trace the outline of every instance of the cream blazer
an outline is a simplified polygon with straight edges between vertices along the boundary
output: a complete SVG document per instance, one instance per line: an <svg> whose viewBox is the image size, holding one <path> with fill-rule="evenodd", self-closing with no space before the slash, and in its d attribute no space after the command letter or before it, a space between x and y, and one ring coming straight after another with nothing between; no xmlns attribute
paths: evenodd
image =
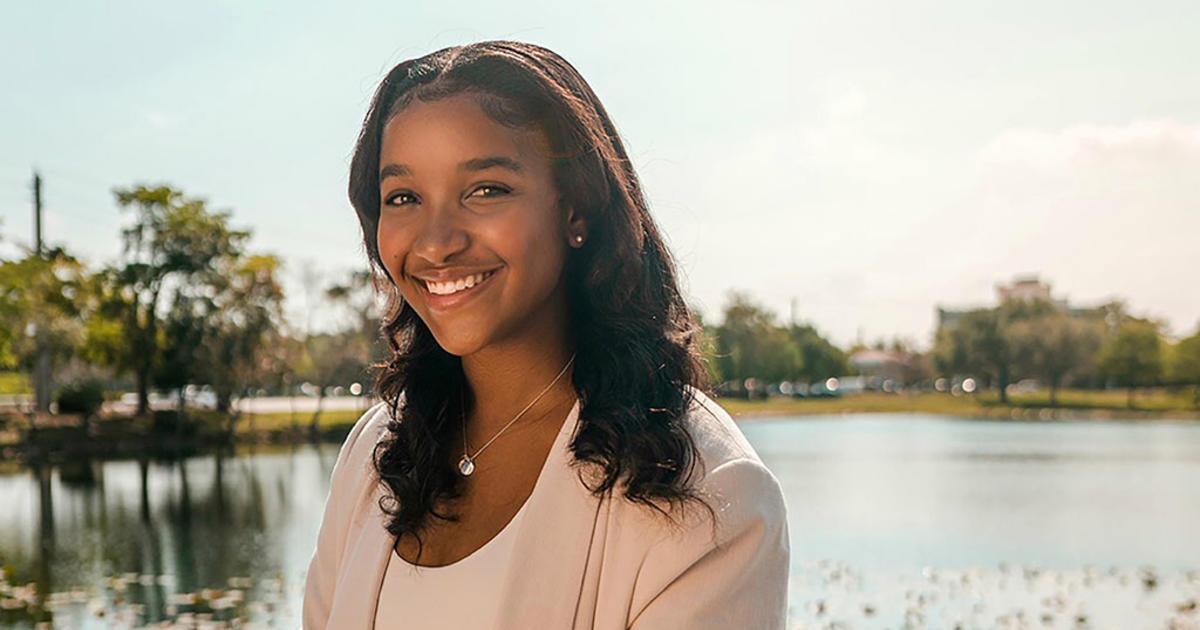
<svg viewBox="0 0 1200 630"><path fill-rule="evenodd" d="M786 621L790 555L785 502L778 479L767 469L728 413L702 392L688 386L694 397L685 418L702 456L697 485L717 514L716 533L706 511L688 508L687 513L676 511L686 526L673 528L661 514L612 493L596 499L578 476L585 466L574 461L568 446L578 425L579 401L574 406L549 454L515 535L512 560L495 629L581 629L612 630L691 629L783 630ZM387 407L382 401L364 413L347 436L335 464L316 546L307 571L302 613L304 630L372 630L381 584L394 540L384 527L384 516L378 504L385 488L375 475L371 460L373 446L386 435Z"/></svg>

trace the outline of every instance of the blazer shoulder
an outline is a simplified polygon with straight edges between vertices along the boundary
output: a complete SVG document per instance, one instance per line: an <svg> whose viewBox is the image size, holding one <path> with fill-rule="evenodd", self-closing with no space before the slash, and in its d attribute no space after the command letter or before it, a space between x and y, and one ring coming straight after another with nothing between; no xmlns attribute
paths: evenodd
<svg viewBox="0 0 1200 630"><path fill-rule="evenodd" d="M711 471L724 464L741 459L751 460L761 465L762 460L729 413L703 391L689 385L686 389L690 400L689 407L684 419L687 428L700 454L706 473Z"/></svg>
<svg viewBox="0 0 1200 630"><path fill-rule="evenodd" d="M392 417L389 402L379 401L366 410L357 420L346 437L340 449L337 463L335 467L334 482L336 483L348 477L360 479L373 470L372 459L375 446L386 433L388 424Z"/></svg>
<svg viewBox="0 0 1200 630"><path fill-rule="evenodd" d="M737 522L758 519L775 523L786 519L786 509L779 480L767 467L728 412L702 391L689 386L690 407L682 420L697 449L699 460L694 462L685 481L713 512L692 503L669 506L667 519L659 512L624 501L618 501L621 518L626 528L640 532L630 542L644 548L664 536L677 536L680 529L693 530L693 536L711 532L710 527L700 527L701 523L713 524L711 517L715 516L726 527L740 527Z"/></svg>
<svg viewBox="0 0 1200 630"><path fill-rule="evenodd" d="M363 440L365 436L377 438L386 430L388 424L392 417L390 406L387 401L379 401L366 410L355 423L346 439L346 443L353 447L361 443L374 442L369 439Z"/></svg>
<svg viewBox="0 0 1200 630"><path fill-rule="evenodd" d="M756 522L776 529L786 522L787 510L781 483L776 475L769 469L728 412L702 391L692 388L693 398L687 421L701 458L689 475L689 483L716 513L685 506L677 523L697 535L706 528L696 526L706 521L725 532L716 538L723 538ZM668 527L668 537L677 535L679 527ZM707 516L716 516L716 522L711 521Z"/></svg>
<svg viewBox="0 0 1200 630"><path fill-rule="evenodd" d="M788 510L779 479L756 458L738 457L715 466L697 483L697 490L712 510L710 522L707 511L686 504L677 527L655 528L660 533L649 538L639 555L630 609L632 628L686 627L693 628L782 628L786 610L790 542L788 538Z"/></svg>

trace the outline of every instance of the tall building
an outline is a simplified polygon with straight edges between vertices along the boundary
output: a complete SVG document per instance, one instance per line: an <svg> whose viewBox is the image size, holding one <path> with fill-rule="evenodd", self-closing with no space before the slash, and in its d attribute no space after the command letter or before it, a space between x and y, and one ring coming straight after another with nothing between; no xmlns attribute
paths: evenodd
<svg viewBox="0 0 1200 630"><path fill-rule="evenodd" d="M1027 301L1038 300L1050 302L1074 317L1083 317L1095 315L1103 307L1072 307L1065 298L1057 299L1053 298L1050 284L1042 281L1037 274L1016 275L1010 284L996 283L995 288L996 304L983 307L947 309L937 305L937 314L938 328L953 325L967 313L978 308L991 308L1009 301L1022 300Z"/></svg>
<svg viewBox="0 0 1200 630"><path fill-rule="evenodd" d="M995 287L997 302L1002 303L1012 300L1033 300L1052 301L1050 285L1041 281L1037 275L1016 276L1011 284L998 283Z"/></svg>

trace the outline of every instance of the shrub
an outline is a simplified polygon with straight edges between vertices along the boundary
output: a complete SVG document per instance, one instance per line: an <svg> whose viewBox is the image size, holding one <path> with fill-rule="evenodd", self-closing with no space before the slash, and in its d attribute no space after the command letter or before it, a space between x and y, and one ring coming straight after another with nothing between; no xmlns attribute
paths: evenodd
<svg viewBox="0 0 1200 630"><path fill-rule="evenodd" d="M57 394L58 412L64 414L77 413L89 418L99 411L104 400L104 392L103 385L98 379L82 379L62 385Z"/></svg>

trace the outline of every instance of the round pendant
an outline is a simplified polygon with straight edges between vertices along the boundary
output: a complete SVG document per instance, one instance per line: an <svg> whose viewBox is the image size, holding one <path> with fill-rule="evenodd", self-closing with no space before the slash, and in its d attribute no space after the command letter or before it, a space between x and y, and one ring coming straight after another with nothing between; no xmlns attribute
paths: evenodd
<svg viewBox="0 0 1200 630"><path fill-rule="evenodd" d="M474 462L468 457L465 454L460 460L458 467L460 472L464 476L470 476L473 472L475 468Z"/></svg>

